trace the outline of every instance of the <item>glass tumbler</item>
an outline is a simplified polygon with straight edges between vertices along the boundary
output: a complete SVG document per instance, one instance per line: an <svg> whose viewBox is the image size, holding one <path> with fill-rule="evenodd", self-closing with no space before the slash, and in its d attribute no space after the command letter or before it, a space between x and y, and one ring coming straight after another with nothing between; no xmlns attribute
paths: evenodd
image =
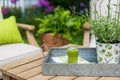
<svg viewBox="0 0 120 80"><path fill-rule="evenodd" d="M76 64L78 61L78 48L73 46L70 47L69 46L67 50L68 54L68 63L71 63Z"/></svg>

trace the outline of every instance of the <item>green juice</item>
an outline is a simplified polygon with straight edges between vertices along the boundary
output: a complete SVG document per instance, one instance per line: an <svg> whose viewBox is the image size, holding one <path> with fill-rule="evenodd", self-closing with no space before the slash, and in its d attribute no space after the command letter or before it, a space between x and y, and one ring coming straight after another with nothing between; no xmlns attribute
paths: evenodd
<svg viewBox="0 0 120 80"><path fill-rule="evenodd" d="M71 48L68 48L68 63L72 63L76 64L78 61L78 48L73 47L69 47Z"/></svg>

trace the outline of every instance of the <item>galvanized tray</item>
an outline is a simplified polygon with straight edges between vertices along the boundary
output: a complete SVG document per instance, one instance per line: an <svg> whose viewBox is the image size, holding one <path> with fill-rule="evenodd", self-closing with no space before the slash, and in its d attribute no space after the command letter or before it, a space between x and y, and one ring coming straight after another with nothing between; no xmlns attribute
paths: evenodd
<svg viewBox="0 0 120 80"><path fill-rule="evenodd" d="M67 48L52 48L48 53L48 54L45 59L43 63L42 64L42 74L45 75L59 75L64 76L62 75L67 76L120 76L120 64L97 64L97 58L96 49L94 48L79 48L79 56L85 59L90 62L94 62L94 64L70 64L56 63L50 58L53 56L60 56L67 55Z"/></svg>

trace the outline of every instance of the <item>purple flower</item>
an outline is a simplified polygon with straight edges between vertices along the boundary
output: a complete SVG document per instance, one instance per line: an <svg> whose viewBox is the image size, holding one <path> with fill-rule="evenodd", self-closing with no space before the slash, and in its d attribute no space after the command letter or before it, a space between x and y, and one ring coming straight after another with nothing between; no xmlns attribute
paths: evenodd
<svg viewBox="0 0 120 80"><path fill-rule="evenodd" d="M33 7L36 8L40 7L40 5L38 4L34 4Z"/></svg>
<svg viewBox="0 0 120 80"><path fill-rule="evenodd" d="M42 6L49 6L50 4L50 2L46 0L38 0L39 5Z"/></svg>
<svg viewBox="0 0 120 80"><path fill-rule="evenodd" d="M74 10L76 9L76 6L74 5L70 7Z"/></svg>
<svg viewBox="0 0 120 80"><path fill-rule="evenodd" d="M85 4L82 2L81 2L78 4L82 7L85 7Z"/></svg>
<svg viewBox="0 0 120 80"><path fill-rule="evenodd" d="M18 1L16 0L11 0L11 3L16 3Z"/></svg>
<svg viewBox="0 0 120 80"><path fill-rule="evenodd" d="M88 9L86 8L83 9L85 10L83 11L88 12Z"/></svg>
<svg viewBox="0 0 120 80"><path fill-rule="evenodd" d="M48 13L52 12L55 8L54 6L48 6L45 8L45 12Z"/></svg>
<svg viewBox="0 0 120 80"><path fill-rule="evenodd" d="M9 8L3 8L2 11L3 14L7 14L10 10Z"/></svg>
<svg viewBox="0 0 120 80"><path fill-rule="evenodd" d="M82 10L80 10L80 14L83 14L85 12Z"/></svg>
<svg viewBox="0 0 120 80"><path fill-rule="evenodd" d="M74 13L72 13L72 16L76 16L76 14Z"/></svg>

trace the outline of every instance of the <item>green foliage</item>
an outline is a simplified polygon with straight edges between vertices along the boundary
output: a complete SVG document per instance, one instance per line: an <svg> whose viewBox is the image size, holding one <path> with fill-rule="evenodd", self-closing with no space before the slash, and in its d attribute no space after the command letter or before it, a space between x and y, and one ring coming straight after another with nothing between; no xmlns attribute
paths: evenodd
<svg viewBox="0 0 120 80"><path fill-rule="evenodd" d="M99 15L95 9L95 18L92 22L92 30L95 35L98 42L105 43L115 43L120 42L120 30L119 32L120 28L120 20L119 13L118 12L120 11L117 12L115 16L117 17L113 18L112 14L111 16L112 12L111 14L110 1L112 0L109 0L109 2L107 6L108 6L108 13L107 17L103 16L100 14ZM119 6L116 6L120 8L120 3L119 1Z"/></svg>
<svg viewBox="0 0 120 80"><path fill-rule="evenodd" d="M84 31L82 29L81 34L80 32L77 36L73 36L73 37L70 41L69 39L69 43L74 44L84 45L83 44Z"/></svg>
<svg viewBox="0 0 120 80"><path fill-rule="evenodd" d="M9 9L8 13L4 14L3 13L4 18L7 18L11 16L12 15L16 17L17 22L19 22L19 20L22 16L21 8L7 8ZM2 9L4 9L3 7Z"/></svg>
<svg viewBox="0 0 120 80"><path fill-rule="evenodd" d="M25 13L23 14L21 18L20 17L18 22L21 23L23 23L33 25L35 26L34 34L36 34L38 29L38 25L39 23L35 21L36 16L37 17L41 17L44 16L43 8L37 7L39 8L30 7L25 9ZM23 31L22 30L22 32L23 32Z"/></svg>
<svg viewBox="0 0 120 80"><path fill-rule="evenodd" d="M65 9L69 9L69 11L71 6L75 6L76 7L76 11L79 12L82 10L84 13L84 9L88 9L89 11L89 1L91 0L49 0L53 5L58 6L59 5L65 8ZM80 6L81 1L83 3L84 3L85 6Z"/></svg>
<svg viewBox="0 0 120 80"><path fill-rule="evenodd" d="M109 43L118 42L119 41L119 37L118 39L120 33L119 29L120 31L120 23L116 23L116 19L112 19L112 18L108 20L107 21L106 17L102 17L104 18L100 18L99 20L94 20L92 26L92 30L93 30L95 35L97 39L97 41L105 43Z"/></svg>
<svg viewBox="0 0 120 80"><path fill-rule="evenodd" d="M71 16L71 12L69 10L65 10L65 9L59 6L59 7L56 8L53 14L48 14L42 18L35 18L37 19L35 20L40 22L39 26L39 30L37 31L37 35L42 35L40 34L50 32L56 34L60 33L63 34L63 37L68 39L69 40L73 39L74 37L72 36L78 36L82 31L82 26L81 28L82 24L82 17L75 15L77 16Z"/></svg>
<svg viewBox="0 0 120 80"><path fill-rule="evenodd" d="M29 24L35 24L36 22L34 19L39 16L40 17L42 17L44 14L43 10L41 9L43 8L37 7L39 8L30 7L25 9L25 13L23 15L19 20L19 22Z"/></svg>

